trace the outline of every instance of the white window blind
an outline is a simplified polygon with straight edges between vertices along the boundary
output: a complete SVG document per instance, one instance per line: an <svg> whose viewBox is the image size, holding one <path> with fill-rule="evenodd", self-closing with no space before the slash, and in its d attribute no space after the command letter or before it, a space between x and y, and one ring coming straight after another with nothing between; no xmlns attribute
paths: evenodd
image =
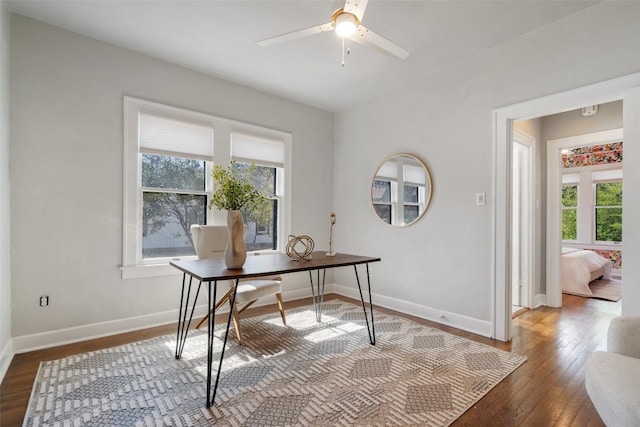
<svg viewBox="0 0 640 427"><path fill-rule="evenodd" d="M181 157L192 157L213 161L213 127L152 115L140 112L139 121L139 142L140 150L147 153L170 155L177 155Z"/></svg>
<svg viewBox="0 0 640 427"><path fill-rule="evenodd" d="M404 178L405 182L409 183L425 185L426 181L426 175L424 170L421 166L409 165L404 165Z"/></svg>
<svg viewBox="0 0 640 427"><path fill-rule="evenodd" d="M565 185L574 184L578 184L580 180L580 175L578 174L563 174L562 177L562 184Z"/></svg>
<svg viewBox="0 0 640 427"><path fill-rule="evenodd" d="M608 170L596 171L592 172L592 181L608 181L623 180L623 169L614 169L612 170Z"/></svg>
<svg viewBox="0 0 640 427"><path fill-rule="evenodd" d="M396 180L398 176L397 166L396 162L388 161L381 166L376 174L376 178L385 178L393 180Z"/></svg>
<svg viewBox="0 0 640 427"><path fill-rule="evenodd" d="M231 154L232 160L250 163L258 163L265 166L284 167L285 157L285 145L283 141L275 140L237 133L231 133Z"/></svg>

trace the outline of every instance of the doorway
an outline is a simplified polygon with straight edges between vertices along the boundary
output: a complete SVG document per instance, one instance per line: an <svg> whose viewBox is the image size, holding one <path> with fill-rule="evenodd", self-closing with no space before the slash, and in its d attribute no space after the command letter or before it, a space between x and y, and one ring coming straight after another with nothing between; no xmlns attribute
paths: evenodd
<svg viewBox="0 0 640 427"><path fill-rule="evenodd" d="M540 117L574 109L624 99L623 117L626 143L631 149L625 151L625 159L632 163L640 158L640 128L636 118L640 113L640 72L628 76L494 110L495 159L494 168L494 199L493 222L494 238L493 242L494 266L492 275L493 305L492 317L493 337L506 342L511 339L512 307L510 234L511 230L511 172L514 121L519 120ZM626 214L623 220L623 239L628 257L640 256L640 230L628 220L640 216L640 170L636 168L625 172L623 208ZM547 266L545 283L546 305L553 307L562 307L562 297L559 280L560 272ZM640 287L627 287L622 305L622 314L640 313ZM556 244L548 244L545 256L547 262L560 259L561 244L559 239ZM636 265L627 263L623 268L625 278L631 280L640 279L640 264ZM547 215L547 240L551 242L549 231L555 229L559 232L561 224Z"/></svg>

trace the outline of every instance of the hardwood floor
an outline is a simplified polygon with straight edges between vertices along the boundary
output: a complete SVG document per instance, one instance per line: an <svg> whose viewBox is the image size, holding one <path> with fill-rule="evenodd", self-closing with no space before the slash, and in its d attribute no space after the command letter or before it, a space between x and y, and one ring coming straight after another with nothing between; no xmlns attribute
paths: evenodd
<svg viewBox="0 0 640 427"><path fill-rule="evenodd" d="M526 356L528 360L492 390L452 425L457 427L464 426L604 426L584 390L584 364L590 352L606 348L606 330L610 319L620 314L620 303L564 295L562 309L542 308L528 311L514 319L513 341L509 343L504 343L388 310L381 310L412 319L419 323L439 328L447 332ZM0 387L0 427L21 426L31 390L40 361L57 359L78 353L101 349L162 335L175 333L175 326L170 325L16 355ZM247 311L247 315L257 315L272 311L275 307L258 307ZM302 306L312 303L309 298L284 304L288 308ZM333 298L349 299L327 294L326 300Z"/></svg>

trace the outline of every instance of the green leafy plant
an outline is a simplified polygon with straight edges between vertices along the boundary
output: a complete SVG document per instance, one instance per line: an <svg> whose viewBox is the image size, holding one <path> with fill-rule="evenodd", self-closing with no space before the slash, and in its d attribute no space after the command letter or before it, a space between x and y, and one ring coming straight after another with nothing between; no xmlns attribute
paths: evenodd
<svg viewBox="0 0 640 427"><path fill-rule="evenodd" d="M241 210L250 211L259 209L269 201L269 197L257 190L254 184L254 174L255 164L248 168L239 167L236 162L233 162L226 168L219 165L214 166L212 173L214 180L214 192L209 207L214 206L220 210Z"/></svg>

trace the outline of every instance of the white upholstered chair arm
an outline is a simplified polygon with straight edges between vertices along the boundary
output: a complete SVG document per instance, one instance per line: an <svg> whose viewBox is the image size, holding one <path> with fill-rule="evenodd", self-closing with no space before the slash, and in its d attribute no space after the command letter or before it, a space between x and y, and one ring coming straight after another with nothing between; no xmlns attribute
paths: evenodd
<svg viewBox="0 0 640 427"><path fill-rule="evenodd" d="M640 315L630 315L617 317L611 320L608 330L607 339L607 351L635 358L640 358Z"/></svg>

